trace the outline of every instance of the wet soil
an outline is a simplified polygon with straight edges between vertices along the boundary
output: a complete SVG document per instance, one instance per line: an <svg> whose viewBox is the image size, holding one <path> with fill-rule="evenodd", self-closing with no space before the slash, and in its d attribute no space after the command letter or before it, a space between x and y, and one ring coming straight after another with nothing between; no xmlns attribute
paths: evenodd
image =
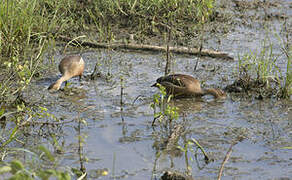
<svg viewBox="0 0 292 180"><path fill-rule="evenodd" d="M88 160L84 163L89 179L99 178L105 170L109 173L100 179L157 179L167 170L172 170L184 173L188 172L195 179L215 179L218 175L219 169L229 147L239 136L244 139L234 146L231 156L224 168L223 179L292 179L292 151L281 147L292 146L292 112L291 100L284 100L270 99L260 100L242 97L230 94L226 100L217 101L208 96L200 99L185 99L173 100L169 103L179 108L180 118L174 123L181 125L185 128L182 136L178 138L177 145L184 147L186 139L195 138L203 147L214 161L206 164L202 154L195 146L186 153L172 153L164 150L163 143L169 136L169 131L159 126L152 128L153 111L150 107L152 97L159 90L149 87L164 73L165 57L164 53L151 53L90 49L81 51L86 64L85 76L89 76L92 72L96 63L99 63L99 71L103 76L94 80L85 79L80 82L76 79L70 80L69 88L52 94L47 91L47 87L59 77L57 68L53 68L44 79L35 81L30 88L24 95L30 101L47 108L62 123L52 126L46 125L26 128L23 138L26 143L21 147L31 149L40 144L46 144L60 160L60 170L66 166L80 168L80 158L78 154L78 136L82 135L84 139L83 150L84 155ZM236 1L222 1L218 10L235 17L231 24L224 24L228 30L223 32L223 25L218 26L218 31L207 33L205 47L227 52L234 57L236 61L229 61L204 57L172 55L173 63L173 72L192 75L201 81L204 87L212 87L223 88L236 80L237 62L237 56L257 49L261 47L261 42L268 37L274 45L274 51L279 55L278 66L285 72L285 58L281 51L278 38L272 34L281 34L285 18L279 18L278 14L285 16L291 21L292 12L291 1L270 1L269 6L256 6L248 1L244 5ZM62 153L52 146L52 134L56 138ZM52 55L56 61L54 67L60 62L61 55L57 53ZM124 87L123 104L120 103L121 86ZM194 71L195 63L199 60L199 67ZM85 120L86 124L77 124L80 119ZM73 49L71 53L80 52ZM122 86L120 78L124 78ZM141 97L133 103L137 96ZM50 54L47 59L52 59Z"/></svg>

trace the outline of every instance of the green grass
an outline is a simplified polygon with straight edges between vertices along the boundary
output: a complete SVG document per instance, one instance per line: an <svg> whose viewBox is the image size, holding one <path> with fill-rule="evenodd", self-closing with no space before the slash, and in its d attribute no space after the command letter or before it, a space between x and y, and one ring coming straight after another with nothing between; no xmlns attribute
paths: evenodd
<svg viewBox="0 0 292 180"><path fill-rule="evenodd" d="M292 46L285 48L282 49L284 53L286 56L287 63L286 66L286 72L284 78L285 80L283 85L282 86L282 96L288 98L292 95Z"/></svg>
<svg viewBox="0 0 292 180"><path fill-rule="evenodd" d="M131 29L131 33L138 35L139 38L158 35L160 36L167 32L168 28L172 28L172 30L176 36L180 36L182 31L191 33L194 29L196 24L208 21L213 12L214 1L212 0L199 1L179 0L139 0L141 1L133 0L122 0L118 1L106 0L101 1L91 1L93 2L85 7L88 13L87 21L95 25L96 28L101 35L107 35L112 31L110 27L128 28ZM102 40L103 36L100 36Z"/></svg>
<svg viewBox="0 0 292 180"><path fill-rule="evenodd" d="M261 93L267 94L267 97L288 98L292 95L292 71L291 64L292 48L288 49L283 49L283 52L286 56L286 64L287 68L285 72L277 66L279 55L274 54L273 49L273 44L266 45L266 42L264 42L262 47L260 50L251 52L238 57L238 74L239 78L244 85L245 90L253 90L257 91L262 95Z"/></svg>
<svg viewBox="0 0 292 180"><path fill-rule="evenodd" d="M65 0L57 1L50 1L44 0L40 1L36 0L29 0L17 1L5 0L0 3L0 65L1 70L0 77L1 82L0 89L0 98L1 104L13 102L20 92L27 87L34 76L42 67L42 54L48 50L49 43L52 43L57 34L69 31L74 21L70 15L69 8L71 11L70 1ZM68 8L65 11L63 7Z"/></svg>

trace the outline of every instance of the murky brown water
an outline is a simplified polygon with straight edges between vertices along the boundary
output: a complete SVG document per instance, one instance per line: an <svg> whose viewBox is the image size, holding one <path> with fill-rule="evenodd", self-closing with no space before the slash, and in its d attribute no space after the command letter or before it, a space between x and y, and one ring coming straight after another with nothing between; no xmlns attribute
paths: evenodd
<svg viewBox="0 0 292 180"><path fill-rule="evenodd" d="M161 138L167 136L159 126L152 130L153 111L150 107L152 95L158 91L150 87L157 77L163 74L164 70L163 54L146 54L131 52L109 52L103 51L86 51L83 55L87 65L85 74L91 73L97 59L101 64L100 68L102 73L112 72L112 77L108 80L102 78L92 81L85 81L71 80L72 94L67 94L60 92L53 94L49 94L46 89L53 79L36 83L36 91L31 94L40 97L44 96L42 100L51 113L65 121L82 118L88 122L87 126L82 126L81 134L85 136L84 153L89 160L85 165L91 177L96 177L93 170L107 168L110 174L101 179L119 178L126 179L149 179L160 176L163 170L172 169L186 172L186 162L184 154L173 157L167 153L163 153L156 162L157 149L155 145L160 143ZM201 99L176 100L171 103L180 108L181 117L176 121L186 125L186 139L196 138L215 161L205 165L201 152L197 153L197 161L187 161L192 168L191 174L197 179L214 179L218 175L218 170L231 143L237 136L242 135L246 138L233 147L233 152L224 170L224 177L228 179L271 179L283 177L291 177L292 171L292 151L279 148L286 146L291 146L291 105L284 101L268 100L263 101L251 100L244 100L234 97L229 97L225 100L220 102L214 101L212 97L205 97ZM232 75L236 63L228 61L206 58L202 59L199 70L193 71L196 57L189 57L175 56L176 72L191 74L205 82L205 86L214 86L223 88L227 78ZM79 123L70 123L60 127L62 132L58 137L64 143L65 155L61 164L79 167L77 151L77 132L74 128ZM125 90L123 112L121 112L120 101L120 75L124 77ZM216 72L208 71L201 66L211 64L220 67ZM195 159L194 154L189 151L186 157ZM183 138L179 138L178 145L183 146ZM133 104L134 99L139 95L143 96ZM108 63L110 57L113 59ZM124 120L123 124L121 116Z"/></svg>
<svg viewBox="0 0 292 180"><path fill-rule="evenodd" d="M167 135L158 125L154 130L151 126L153 118L153 111L150 107L153 95L159 91L150 87L164 72L164 54L129 52L98 50L83 51L82 55L86 62L85 74L88 75L92 72L97 60L100 64L100 70L105 76L108 72L112 77L93 80L84 80L80 82L76 79L70 81L72 92L68 93L60 91L51 95L47 90L48 85L57 79L56 75L50 76L46 79L35 82L27 94L32 100L47 108L49 112L65 121L84 119L88 125L82 125L81 134L85 140L83 150L84 155L89 159L84 165L91 178L97 178L96 170L106 168L110 173L100 179L154 179L159 177L164 170L170 169L185 172L187 164L192 167L191 174L196 179L213 179L217 177L220 166L231 143L240 135L246 138L233 147L233 151L224 169L223 179L271 179L292 178L292 150L280 149L285 146L292 146L292 126L291 101L265 100L261 101L229 96L226 100L218 102L209 97L198 99L175 100L170 103L180 108L180 117L177 122L185 126L186 130L185 139L195 138L205 149L214 161L206 165L199 150L196 157L189 151L185 157L185 153L179 153L175 156L164 153L157 159L156 153L161 139ZM212 86L223 88L235 79L234 75L236 71L237 61L228 61L204 57L200 59L199 68L194 72L194 67L198 58L196 57L173 55L174 63L173 72L189 74L201 80L206 88ZM224 35L220 34L208 34L205 47L217 49L228 52L233 56L254 50L259 48L266 32L261 21L257 22L248 21L246 26L238 25L234 26L234 30ZM80 168L79 157L77 152L78 139L77 122L71 122L42 131L42 137L36 135L28 138L26 148L30 148L39 143L51 144L50 134L55 134L57 140L64 150L64 154L60 156L60 163L65 166ZM283 21L275 19L268 22L269 28L274 33L280 33ZM123 110L121 113L120 99L121 75L124 79L124 103ZM275 53L281 53L277 38L273 36L268 36L275 45ZM284 4L285 14L291 17L292 11L290 2L286 1L288 8ZM284 55L279 60L279 65L285 73ZM179 146L184 146L184 141L182 137L178 141ZM61 56L55 54L56 67ZM134 99L140 95L142 96L133 105ZM57 74L57 67L51 74ZM272 12L276 11L276 8L271 8ZM216 71L209 70L215 67Z"/></svg>

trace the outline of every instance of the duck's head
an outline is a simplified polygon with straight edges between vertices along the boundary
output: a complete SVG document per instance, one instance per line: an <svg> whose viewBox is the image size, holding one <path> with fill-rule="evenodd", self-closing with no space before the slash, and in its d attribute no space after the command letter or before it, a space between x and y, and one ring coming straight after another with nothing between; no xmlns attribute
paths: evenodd
<svg viewBox="0 0 292 180"><path fill-rule="evenodd" d="M60 89L60 85L58 83L55 83L51 84L48 88L48 90L50 93L58 91Z"/></svg>
<svg viewBox="0 0 292 180"><path fill-rule="evenodd" d="M158 83L153 83L155 84L151 85L151 87L155 87L159 88L159 87Z"/></svg>

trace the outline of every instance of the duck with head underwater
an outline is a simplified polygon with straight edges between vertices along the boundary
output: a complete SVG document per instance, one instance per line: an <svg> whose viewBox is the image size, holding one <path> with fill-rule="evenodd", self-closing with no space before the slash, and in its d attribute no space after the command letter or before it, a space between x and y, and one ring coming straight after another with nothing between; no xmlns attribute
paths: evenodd
<svg viewBox="0 0 292 180"><path fill-rule="evenodd" d="M171 75L163 76L157 79L155 84L152 85L152 87L158 87L159 89L159 84L165 88L168 95L172 95L176 98L187 97L200 97L208 94L214 96L214 98L224 99L226 98L226 94L223 90L214 88L206 89L201 88L200 81L189 75L181 74L173 74Z"/></svg>
<svg viewBox="0 0 292 180"><path fill-rule="evenodd" d="M64 81L67 82L67 80L71 79L72 77L79 76L79 80L80 80L84 71L85 64L84 61L80 55L69 55L71 56L67 56L62 59L59 65L59 70L62 75L56 82L51 84L48 88L49 91L51 92L56 91L60 89L61 85Z"/></svg>

